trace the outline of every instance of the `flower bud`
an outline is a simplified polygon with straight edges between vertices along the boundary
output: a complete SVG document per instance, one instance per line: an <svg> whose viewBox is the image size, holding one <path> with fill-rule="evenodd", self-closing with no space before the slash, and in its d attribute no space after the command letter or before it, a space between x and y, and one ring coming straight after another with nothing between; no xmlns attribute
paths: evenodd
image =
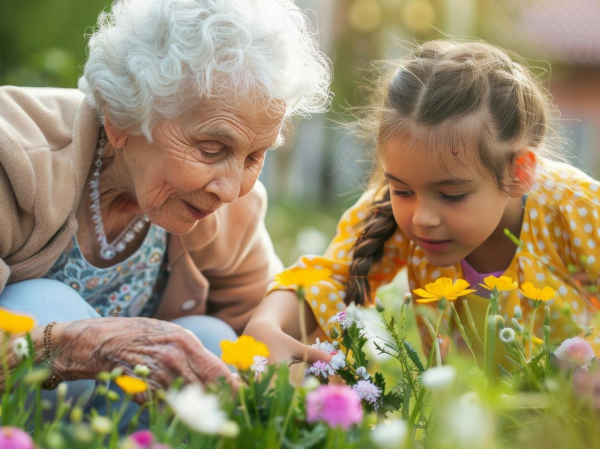
<svg viewBox="0 0 600 449"><path fill-rule="evenodd" d="M83 415L83 410L79 407L73 407L70 414L70 419L73 424L78 424L82 421Z"/></svg>
<svg viewBox="0 0 600 449"><path fill-rule="evenodd" d="M385 307L382 301L377 297L375 299L375 303L376 309L379 313L383 313L385 311Z"/></svg>
<svg viewBox="0 0 600 449"><path fill-rule="evenodd" d="M515 319L519 320L523 318L521 307L519 305L515 305L514 310L514 318L517 318Z"/></svg>
<svg viewBox="0 0 600 449"><path fill-rule="evenodd" d="M338 348L339 347L339 343L337 341L333 341L332 344L332 345L334 348Z"/></svg>
<svg viewBox="0 0 600 449"><path fill-rule="evenodd" d="M116 402L120 400L120 397L118 393L112 390L109 390L106 395L106 397L109 401Z"/></svg>
<svg viewBox="0 0 600 449"><path fill-rule="evenodd" d="M234 438L238 436L240 431L239 426L236 421L228 420L222 425L220 430L219 433L220 435L226 438Z"/></svg>
<svg viewBox="0 0 600 449"><path fill-rule="evenodd" d="M81 443L90 443L94 437L91 431L89 426L85 424L80 424L75 426L72 433L75 440Z"/></svg>
<svg viewBox="0 0 600 449"><path fill-rule="evenodd" d="M511 323L515 331L519 333L522 333L523 330L517 319L513 318L511 319Z"/></svg>
<svg viewBox="0 0 600 449"><path fill-rule="evenodd" d="M494 318L497 329L501 330L504 329L505 325L505 321L503 317L500 315L495 315Z"/></svg>
<svg viewBox="0 0 600 449"><path fill-rule="evenodd" d="M409 292L404 295L403 301L405 305L407 305L411 303L412 299L412 294Z"/></svg>
<svg viewBox="0 0 600 449"><path fill-rule="evenodd" d="M112 430L112 421L108 417L102 416L95 416L91 421L91 428L94 432L98 434L103 435L109 434Z"/></svg>
<svg viewBox="0 0 600 449"><path fill-rule="evenodd" d="M49 448L50 449L61 449L65 447L65 441L63 436L58 432L52 432L46 437L45 442L45 447Z"/></svg>
<svg viewBox="0 0 600 449"><path fill-rule="evenodd" d="M41 368L30 372L25 375L23 379L24 383L29 385L38 384L42 383L49 379L52 373L49 369L45 368Z"/></svg>
<svg viewBox="0 0 600 449"><path fill-rule="evenodd" d="M330 329L329 333L331 338L335 340L335 339L339 338L340 335L338 330L337 330L336 326L332 326Z"/></svg>
<svg viewBox="0 0 600 449"><path fill-rule="evenodd" d="M146 365L138 364L134 367L133 373L137 376L143 378L144 378L148 377L150 373L150 370Z"/></svg>
<svg viewBox="0 0 600 449"><path fill-rule="evenodd" d="M107 382L111 380L111 376L110 373L106 372L101 372L96 375L97 380L104 382Z"/></svg>
<svg viewBox="0 0 600 449"><path fill-rule="evenodd" d="M123 374L123 368L119 367L117 367L112 370L110 374L110 380L115 380L115 379Z"/></svg>

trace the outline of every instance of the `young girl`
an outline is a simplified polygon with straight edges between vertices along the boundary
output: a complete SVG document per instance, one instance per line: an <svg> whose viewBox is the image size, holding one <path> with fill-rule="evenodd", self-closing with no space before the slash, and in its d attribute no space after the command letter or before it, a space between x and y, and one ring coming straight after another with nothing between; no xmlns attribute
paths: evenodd
<svg viewBox="0 0 600 449"><path fill-rule="evenodd" d="M341 218L337 234L323 257L303 256L295 266L331 269L332 277L306 288L306 299L311 310L306 314L307 330L326 329L330 318L350 304L372 305L376 288L391 281L400 269L407 266L410 289L422 288L439 278L464 279L477 291L465 297L481 328L488 301L486 290L477 287L487 275L508 276L519 283L530 282L537 288L550 287L557 292L552 303L552 337L560 339L583 333L596 311L598 303L581 282L570 275L576 270L595 286L600 272L600 202L598 195L600 183L559 160L550 141L552 105L547 92L525 66L512 60L505 51L484 43L433 41L416 48L407 58L391 63L393 71L382 83L383 98L366 119L375 118L376 171L366 192ZM268 344L274 360L306 357L308 361L323 360L323 354L298 342L300 332L295 293L275 282L245 331ZM516 290L504 295L500 305L500 314L512 318L518 304L526 318L531 311L531 303ZM534 335L541 338L543 313L539 313ZM505 235L505 228L524 243L518 247ZM429 333L420 322L420 333L430 347Z"/></svg>

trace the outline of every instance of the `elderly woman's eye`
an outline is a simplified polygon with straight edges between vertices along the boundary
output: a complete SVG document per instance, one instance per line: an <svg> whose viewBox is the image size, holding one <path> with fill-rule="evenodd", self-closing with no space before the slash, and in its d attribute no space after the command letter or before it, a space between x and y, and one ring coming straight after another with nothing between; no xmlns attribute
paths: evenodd
<svg viewBox="0 0 600 449"><path fill-rule="evenodd" d="M206 142L199 145L199 149L203 156L210 158L215 158L221 156L224 152L225 147L221 144L216 142Z"/></svg>
<svg viewBox="0 0 600 449"><path fill-rule="evenodd" d="M246 158L246 165L249 166L254 165L260 163L264 160L266 154L266 150L262 150L253 153Z"/></svg>

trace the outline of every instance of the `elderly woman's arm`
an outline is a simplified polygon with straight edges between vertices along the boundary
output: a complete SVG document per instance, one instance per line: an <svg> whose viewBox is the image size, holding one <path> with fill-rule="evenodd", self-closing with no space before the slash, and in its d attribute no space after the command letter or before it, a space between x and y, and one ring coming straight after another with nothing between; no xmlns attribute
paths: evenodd
<svg viewBox="0 0 600 449"><path fill-rule="evenodd" d="M94 379L100 371L110 371L117 367L122 367L126 373L131 373L136 364L144 364L150 368L149 384L155 388L168 388L176 378L181 377L187 382L211 382L223 375L232 385L237 386L238 380L216 356L208 351L194 335L180 326L172 323L146 318L97 318L56 324L52 329L52 366L60 380ZM31 333L35 348L35 361L40 362L43 356L43 340L44 326L37 326ZM19 362L12 353L8 361L11 367ZM4 387L4 375L0 373L0 388Z"/></svg>

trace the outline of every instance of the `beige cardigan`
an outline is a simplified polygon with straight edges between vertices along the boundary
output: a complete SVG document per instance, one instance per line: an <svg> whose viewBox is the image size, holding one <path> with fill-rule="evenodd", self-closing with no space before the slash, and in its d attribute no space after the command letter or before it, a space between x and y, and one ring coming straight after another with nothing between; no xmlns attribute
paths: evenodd
<svg viewBox="0 0 600 449"><path fill-rule="evenodd" d="M77 230L76 212L93 158L99 131L98 115L83 99L82 93L76 90L43 88L21 88L0 86L0 293L7 284L43 276L58 258ZM187 315L209 314L227 321L238 333L242 332L254 309L258 305L275 273L282 268L263 223L267 200L264 187L258 182L251 193L200 221L193 231L183 236L170 235L167 255L171 273L155 317L168 320Z"/></svg>

